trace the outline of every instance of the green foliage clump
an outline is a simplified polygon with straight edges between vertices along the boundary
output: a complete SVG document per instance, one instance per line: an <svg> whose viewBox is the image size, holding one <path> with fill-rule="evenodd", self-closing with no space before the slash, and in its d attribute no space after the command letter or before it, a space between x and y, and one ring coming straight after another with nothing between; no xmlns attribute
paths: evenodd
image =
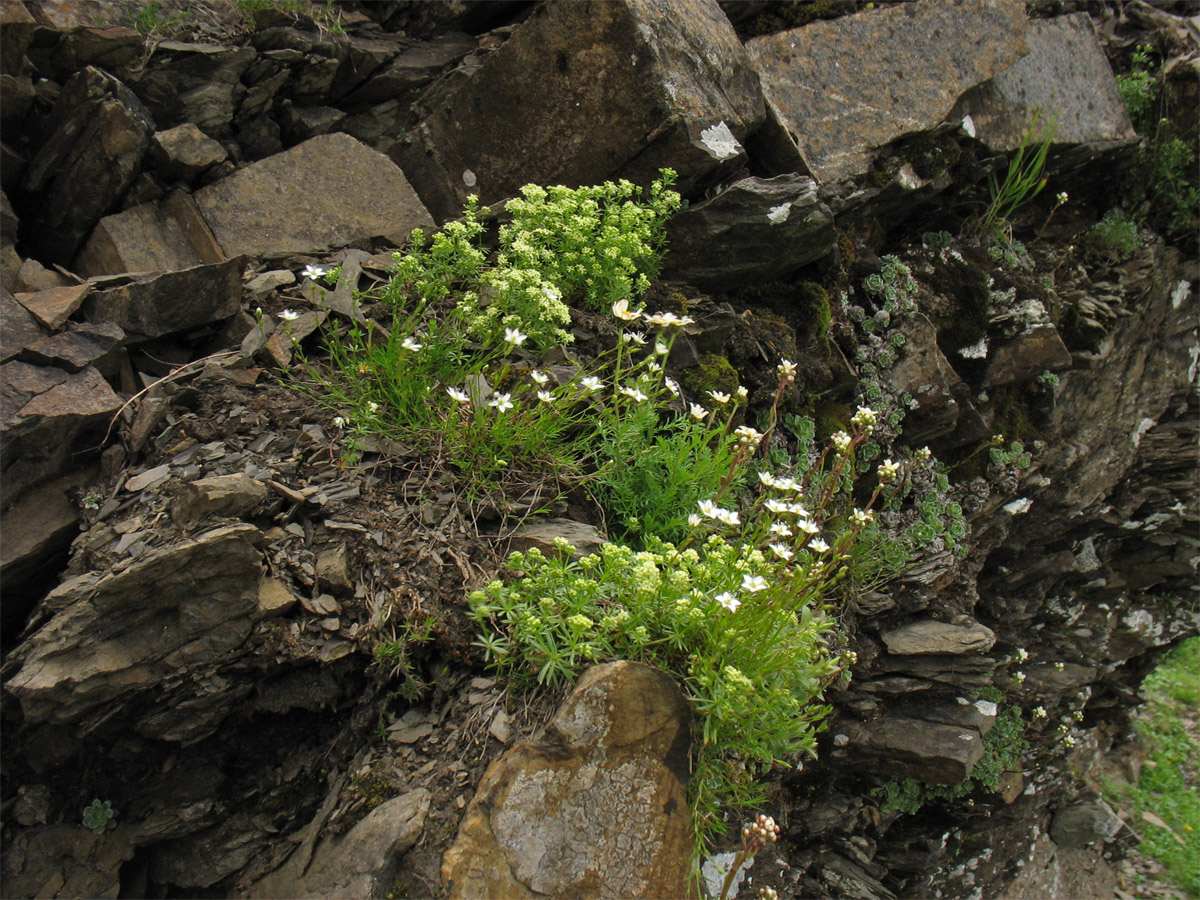
<svg viewBox="0 0 1200 900"><path fill-rule="evenodd" d="M1088 247L1110 260L1120 260L1128 257L1141 245L1137 223L1128 213L1118 207L1108 211L1101 220L1088 231L1084 239Z"/></svg>
<svg viewBox="0 0 1200 900"><path fill-rule="evenodd" d="M912 778L890 780L871 792L881 800L880 809L884 812L894 811L909 815L916 813L927 804L935 801L954 802L965 798L979 788L987 792L994 792L998 789L1000 776L1005 772L1020 771L1022 758L1028 746L1024 735L1027 727L1017 706L1009 706L1000 712L991 730L984 741L985 752L964 781L951 785L926 783Z"/></svg>
<svg viewBox="0 0 1200 900"><path fill-rule="evenodd" d="M1036 113L1029 129L1010 161L1003 180L997 179L994 173L988 175L990 203L973 224L973 230L982 233L994 233L1006 238L1011 237L1011 219L1016 211L1034 199L1046 185L1047 180L1043 175L1046 158L1057 129L1057 117L1044 127L1039 129L1040 114Z"/></svg>
<svg viewBox="0 0 1200 900"><path fill-rule="evenodd" d="M1129 810L1143 839L1138 849L1162 862L1170 879L1191 896L1200 896L1200 782L1195 761L1200 758L1200 742L1195 715L1200 702L1200 638L1193 637L1183 642L1168 654L1142 685L1148 701L1136 725L1149 754L1136 785L1105 779L1105 789L1112 801ZM1142 817L1142 813L1152 813L1165 827Z"/></svg>
<svg viewBox="0 0 1200 900"><path fill-rule="evenodd" d="M1143 131L1148 123L1157 93L1157 78L1150 68L1150 55L1153 49L1148 45L1142 45L1135 50L1131 57L1131 71L1117 76L1117 84L1132 121L1137 130Z"/></svg>
<svg viewBox="0 0 1200 900"><path fill-rule="evenodd" d="M116 828L117 824L114 820L118 812L112 808L111 801L102 801L95 799L83 812L83 824L97 834L102 834L107 830Z"/></svg>
<svg viewBox="0 0 1200 900"><path fill-rule="evenodd" d="M681 203L680 195L669 189L674 180L674 172L664 169L662 177L652 185L648 201L637 202L638 188L627 181L574 189L528 185L522 189L522 196L505 205L513 220L500 229L498 263L507 268L538 271L569 302L576 302L603 311L622 299L635 299L647 290L665 252L665 222Z"/></svg>
<svg viewBox="0 0 1200 900"><path fill-rule="evenodd" d="M805 281L800 286L801 300L805 310L812 322L812 334L819 339L823 339L827 336L832 320L832 308L828 291L818 283Z"/></svg>

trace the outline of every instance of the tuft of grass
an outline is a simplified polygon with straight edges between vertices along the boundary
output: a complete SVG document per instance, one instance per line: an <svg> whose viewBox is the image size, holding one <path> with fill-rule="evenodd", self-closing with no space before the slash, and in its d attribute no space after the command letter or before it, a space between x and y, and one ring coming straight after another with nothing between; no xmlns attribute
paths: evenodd
<svg viewBox="0 0 1200 900"><path fill-rule="evenodd" d="M1192 897L1200 897L1200 636L1181 642L1142 684L1148 699L1136 727L1149 753L1136 786L1106 778L1105 787L1111 801L1127 809L1134 829L1142 835L1141 851L1159 860L1165 866L1166 876Z"/></svg>

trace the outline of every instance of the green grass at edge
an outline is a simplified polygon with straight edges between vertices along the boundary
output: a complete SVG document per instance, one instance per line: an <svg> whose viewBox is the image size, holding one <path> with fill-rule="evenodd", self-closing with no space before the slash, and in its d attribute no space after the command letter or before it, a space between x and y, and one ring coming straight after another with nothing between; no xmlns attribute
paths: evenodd
<svg viewBox="0 0 1200 900"><path fill-rule="evenodd" d="M1137 726L1149 753L1136 786L1112 781L1106 786L1115 801L1129 810L1131 825L1144 837L1139 849L1160 861L1166 868L1165 875L1193 898L1200 897L1200 728L1200 637L1184 641L1170 653L1143 684L1148 700ZM1142 813L1149 813L1165 822L1170 831L1144 819Z"/></svg>

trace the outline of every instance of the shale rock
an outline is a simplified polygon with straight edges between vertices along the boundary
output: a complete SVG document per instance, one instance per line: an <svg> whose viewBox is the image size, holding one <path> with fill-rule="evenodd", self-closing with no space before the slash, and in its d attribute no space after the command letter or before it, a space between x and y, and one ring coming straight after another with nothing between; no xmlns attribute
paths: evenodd
<svg viewBox="0 0 1200 900"><path fill-rule="evenodd" d="M242 76L255 58L254 50L247 47L235 49L216 45L170 42L160 42L156 50L160 62L134 85L133 90L151 112L159 128L168 129L189 122L211 137L223 137L231 134L231 122L246 89L241 83Z"/></svg>
<svg viewBox="0 0 1200 900"><path fill-rule="evenodd" d="M243 524L221 527L145 555L120 571L88 574L69 579L50 592L35 614L42 622L8 659L14 669L5 689L19 701L27 724L70 724L84 735L116 713L133 717L132 727L148 738L191 743L212 732L231 710L236 691L223 692L208 678L248 636L257 606L258 585L262 571L257 528ZM144 706L129 701L133 694L147 695Z"/></svg>
<svg viewBox="0 0 1200 900"><path fill-rule="evenodd" d="M432 221L401 171L384 156L343 133L316 137L290 150L242 169L228 178L201 189L193 197L227 258L242 254L261 256L320 252L366 238L387 235L402 243L413 228L432 226Z"/></svg>
<svg viewBox="0 0 1200 900"><path fill-rule="evenodd" d="M244 258L239 257L216 265L198 266L181 271L140 277L112 287L95 290L88 299L84 312L94 321L113 322L123 328L132 342L179 333L228 318L240 310Z"/></svg>
<svg viewBox="0 0 1200 900"><path fill-rule="evenodd" d="M52 288L34 293L17 293L15 298L48 329L57 330L79 309L90 292L92 286L84 284Z"/></svg>
<svg viewBox="0 0 1200 900"><path fill-rule="evenodd" d="M886 717L866 723L851 722L835 727L833 758L869 769L884 777L909 777L934 784L957 784L967 777L984 752L983 738L978 730L905 717Z"/></svg>
<svg viewBox="0 0 1200 900"><path fill-rule="evenodd" d="M771 179L751 178L740 180L722 191L717 197L691 206L672 217L668 225L669 252L663 277L680 278L704 290L732 289L746 284L748 279L770 281L832 253L835 239L832 214L818 199L813 179L794 175L782 175Z"/></svg>
<svg viewBox="0 0 1200 900"><path fill-rule="evenodd" d="M582 185L620 176L645 186L662 166L676 169L683 194L714 182L745 160L740 140L762 123L765 113L758 81L740 42L715 0L623 0L616 2L551 3L537 8L505 44L486 57L476 73L421 101L428 114L393 153L438 222L457 217L468 194L477 194L486 205L512 196L526 183Z"/></svg>
<svg viewBox="0 0 1200 900"><path fill-rule="evenodd" d="M171 504L171 517L182 528L206 518L216 516L243 517L254 511L267 497L267 489L262 483L244 474L213 476L185 484Z"/></svg>
<svg viewBox="0 0 1200 900"><path fill-rule="evenodd" d="M978 138L999 151L1019 148L1032 127L1035 115L1039 115L1039 128L1047 126L1053 114L1056 127L1054 142L1058 144L1136 139L1124 101L1088 13L1082 12L1066 16L1032 21L1027 28L1029 54L964 96L956 107L955 116L971 115Z"/></svg>
<svg viewBox="0 0 1200 900"><path fill-rule="evenodd" d="M48 260L67 265L98 219L110 209L133 183L155 127L151 114L118 79L89 66L71 78L63 88L52 116L56 124L53 134L26 171L22 186L24 191L39 198L30 218L32 240Z"/></svg>
<svg viewBox="0 0 1200 900"><path fill-rule="evenodd" d="M182 190L174 190L162 199L138 205L100 220L75 263L76 270L90 277L131 272L168 272L224 262L225 256L191 196Z"/></svg>
<svg viewBox="0 0 1200 900"><path fill-rule="evenodd" d="M1098 798L1085 800L1062 809L1055 814L1050 830L1050 837L1060 848L1070 848L1083 846L1099 841L1106 841L1115 836L1122 826L1121 820L1107 803Z"/></svg>
<svg viewBox="0 0 1200 900"><path fill-rule="evenodd" d="M121 406L121 401L96 369L90 366L73 375L60 369L36 366L14 360L0 366L0 430L5 448L0 476L0 488L7 504L14 502L25 490L78 464L78 453L97 446L107 423Z"/></svg>
<svg viewBox="0 0 1200 900"><path fill-rule="evenodd" d="M977 623L957 625L931 620L925 620L912 623L884 632L882 636L889 652L898 655L957 654L984 652L992 647L996 639L993 630Z"/></svg>
<svg viewBox="0 0 1200 900"><path fill-rule="evenodd" d="M47 333L36 318L6 290L0 288L0 364L15 357L27 346L45 337Z"/></svg>
<svg viewBox="0 0 1200 900"><path fill-rule="evenodd" d="M450 897L622 897L675 898L686 896L690 842L685 786L690 742L688 705L671 678L660 670L636 663L618 661L586 671L539 741L514 747L487 771L461 825L457 841L443 859L443 878Z"/></svg>
<svg viewBox="0 0 1200 900"><path fill-rule="evenodd" d="M220 143L210 138L193 123L185 123L168 130L157 132L153 135L150 151L158 174L169 181L180 181L191 183L209 169L226 159L227 153Z"/></svg>
<svg viewBox="0 0 1200 900"><path fill-rule="evenodd" d="M1026 51L1027 24L1023 5L1006 0L938 2L926 1L875 10L748 40L746 47L761 73L765 93L778 124L769 148L764 148L776 171L806 171L822 182L842 180L869 171L874 150L906 134L927 131L945 118L961 94L1015 63Z"/></svg>

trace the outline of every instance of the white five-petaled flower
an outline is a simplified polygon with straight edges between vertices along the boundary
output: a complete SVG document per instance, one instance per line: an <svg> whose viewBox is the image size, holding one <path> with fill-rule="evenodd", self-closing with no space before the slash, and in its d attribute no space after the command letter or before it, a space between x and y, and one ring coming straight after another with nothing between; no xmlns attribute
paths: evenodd
<svg viewBox="0 0 1200 900"><path fill-rule="evenodd" d="M726 591L718 595L715 599L724 608L731 612L735 612L740 605L740 600L730 592Z"/></svg>
<svg viewBox="0 0 1200 900"><path fill-rule="evenodd" d="M680 396L680 387L676 381L668 377L664 378L664 384L667 389L673 396L678 397Z"/></svg>
<svg viewBox="0 0 1200 900"><path fill-rule="evenodd" d="M285 309L278 314L279 318L285 321L293 321L299 318L300 313L291 309Z"/></svg>
<svg viewBox="0 0 1200 900"><path fill-rule="evenodd" d="M715 403L722 405L727 404L730 399L730 395L726 393L718 391L709 391L708 394Z"/></svg>
<svg viewBox="0 0 1200 900"><path fill-rule="evenodd" d="M469 396L464 391L451 387L447 388L447 392L450 397L457 402L462 403L469 403Z"/></svg>
<svg viewBox="0 0 1200 900"><path fill-rule="evenodd" d="M328 270L320 266L310 264L305 266L303 273L304 277L314 280L324 277L327 273Z"/></svg>
<svg viewBox="0 0 1200 900"><path fill-rule="evenodd" d="M757 447L764 435L750 426L740 426L734 430L739 439L739 442L749 447Z"/></svg>
<svg viewBox="0 0 1200 900"><path fill-rule="evenodd" d="M530 374L531 379L539 385L544 385L549 381L549 376L538 370L532 370Z"/></svg>
<svg viewBox="0 0 1200 900"><path fill-rule="evenodd" d="M796 523L796 527L801 531L811 536L819 533L819 527L809 519L801 517Z"/></svg>
<svg viewBox="0 0 1200 900"><path fill-rule="evenodd" d="M553 395L549 392L544 390L540 390L536 392L538 400L545 403L551 403L553 400Z"/></svg>
<svg viewBox="0 0 1200 900"><path fill-rule="evenodd" d="M632 341L638 345L642 345L646 344L647 340L646 336L640 332L627 332L622 336L626 339Z"/></svg>
<svg viewBox="0 0 1200 900"><path fill-rule="evenodd" d="M830 546L821 538L815 538L809 542L807 546L812 550L818 553L825 553L830 550Z"/></svg>
<svg viewBox="0 0 1200 900"><path fill-rule="evenodd" d="M694 513L687 516L687 522L690 527L694 528L699 527L702 523L702 519L700 515Z"/></svg>
<svg viewBox="0 0 1200 900"><path fill-rule="evenodd" d="M736 389L735 393L738 398L743 400L747 399L748 395L748 390L744 385L739 385Z"/></svg>
<svg viewBox="0 0 1200 900"><path fill-rule="evenodd" d="M616 317L626 321L635 321L642 317L642 313L637 310L629 311L629 299L627 298L618 301L613 304L612 311Z"/></svg>
<svg viewBox="0 0 1200 900"><path fill-rule="evenodd" d="M647 395L636 388L626 386L620 387L620 393L638 402L643 402L647 400Z"/></svg>
<svg viewBox="0 0 1200 900"><path fill-rule="evenodd" d="M877 414L872 408L864 406L858 406L856 414L851 418L851 423L867 432L872 430L877 420Z"/></svg>
<svg viewBox="0 0 1200 900"><path fill-rule="evenodd" d="M422 344L414 337L411 336L404 339L401 346L406 350L414 352L418 351L422 349Z"/></svg>
<svg viewBox="0 0 1200 900"><path fill-rule="evenodd" d="M734 526L740 524L739 514L733 510L728 510L718 506L712 500L699 501L698 505L701 513L706 516L728 525Z"/></svg>
<svg viewBox="0 0 1200 900"><path fill-rule="evenodd" d="M669 351L668 346L660 342L656 342L654 349L654 354L660 356L665 356Z"/></svg>
<svg viewBox="0 0 1200 900"><path fill-rule="evenodd" d="M1035 719L1040 718L1045 718L1047 715L1047 713L1043 706L1037 706L1033 711L1033 716Z"/></svg>
<svg viewBox="0 0 1200 900"><path fill-rule="evenodd" d="M765 579L761 576L743 575L742 586L744 590L753 593L759 592L767 589L768 585Z"/></svg>
<svg viewBox="0 0 1200 900"><path fill-rule="evenodd" d="M379 412L380 406L377 402L373 401L368 401L367 406L368 412L371 414L375 414Z"/></svg>
<svg viewBox="0 0 1200 900"><path fill-rule="evenodd" d="M488 405L494 408L499 412L504 412L514 407L511 401L511 394L505 393L496 395L493 399L489 401Z"/></svg>
<svg viewBox="0 0 1200 900"><path fill-rule="evenodd" d="M790 383L795 380L796 372L796 364L788 360L782 359L778 367L778 372L781 377Z"/></svg>
<svg viewBox="0 0 1200 900"><path fill-rule="evenodd" d="M647 324L657 328L680 327L695 322L689 317L680 317L670 312L665 312L652 315L645 318Z"/></svg>
<svg viewBox="0 0 1200 900"><path fill-rule="evenodd" d="M852 521L858 526L863 527L872 522L874 518L874 514L872 511L855 508L851 516Z"/></svg>
<svg viewBox="0 0 1200 900"><path fill-rule="evenodd" d="M838 452L844 454L848 452L850 448L852 439L845 431L838 431L831 436L831 440Z"/></svg>
<svg viewBox="0 0 1200 900"><path fill-rule="evenodd" d="M689 412L690 416L697 421L701 421L708 416L709 411L697 404L691 403Z"/></svg>
<svg viewBox="0 0 1200 900"><path fill-rule="evenodd" d="M343 428L347 425L347 420L341 416L335 416L332 420L333 426L337 428Z"/></svg>
<svg viewBox="0 0 1200 900"><path fill-rule="evenodd" d="M528 337L516 328L506 328L504 335L505 342L509 343L516 347L521 346Z"/></svg>
<svg viewBox="0 0 1200 900"><path fill-rule="evenodd" d="M594 393L602 389L603 383L597 376L587 376L581 380L580 384L587 393Z"/></svg>
<svg viewBox="0 0 1200 900"><path fill-rule="evenodd" d="M792 550L783 544L775 543L768 544L768 546L779 558L786 561L791 559L794 554Z"/></svg>
<svg viewBox="0 0 1200 900"><path fill-rule="evenodd" d="M781 522L772 522L769 527L769 532L772 534L784 537L791 537L794 533L790 527L785 523Z"/></svg>
<svg viewBox="0 0 1200 900"><path fill-rule="evenodd" d="M899 464L888 458L879 466L877 472L879 480L883 482L889 482L893 480L898 476L900 467Z"/></svg>

